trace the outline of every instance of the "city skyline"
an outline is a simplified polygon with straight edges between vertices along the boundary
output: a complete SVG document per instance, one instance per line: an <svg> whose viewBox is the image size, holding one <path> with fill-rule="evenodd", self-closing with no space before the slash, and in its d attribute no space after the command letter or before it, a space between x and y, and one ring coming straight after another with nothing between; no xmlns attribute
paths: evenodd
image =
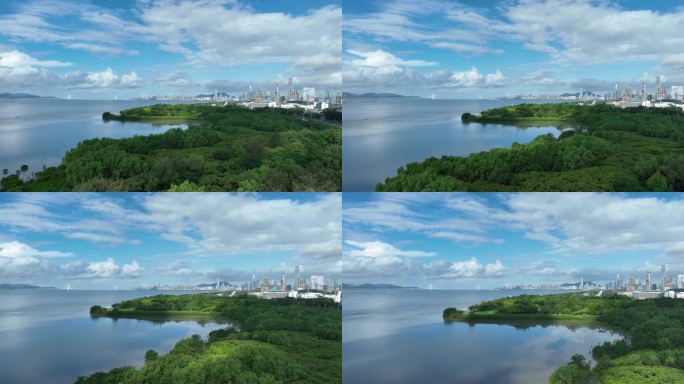
<svg viewBox="0 0 684 384"><path fill-rule="evenodd" d="M339 2L320 0L291 4L270 0L256 2L213 0L200 0L183 2L130 0L114 3L41 0L0 4L0 86L4 91L33 93L43 96L83 98L120 99L152 95L194 95L216 91L237 94L245 93L250 85L264 90L287 84L288 78L295 77L299 85L338 92L341 88L341 61L340 57L342 12Z"/></svg>
<svg viewBox="0 0 684 384"><path fill-rule="evenodd" d="M684 271L681 259L684 246L678 234L683 228L684 199L666 194L601 194L583 193L561 194L528 193L518 194L461 194L445 195L426 193L388 193L377 196L369 194L344 194L343 261L344 282L352 284L365 283L387 283L425 288L431 283L434 289L489 289L522 284L559 284L583 281L612 282L618 272L625 281L631 277L645 281L648 273L659 277L660 264L668 264L673 278Z"/></svg>
<svg viewBox="0 0 684 384"><path fill-rule="evenodd" d="M212 283L218 279L238 285L251 280L254 273L261 281L266 277L279 280L282 272L291 277L296 265L301 265L304 276L317 275L335 278L340 256L340 194L311 193L209 194L51 194L5 194L0 197L0 275L3 283L24 283L62 288L68 285L73 289L125 289L145 286ZM299 226L293 227L288 223L296 219Z"/></svg>
<svg viewBox="0 0 684 384"><path fill-rule="evenodd" d="M345 5L343 27L343 62L344 90L350 92L387 92L428 97L434 92L437 98L490 98L524 94L558 94L586 90L603 94L612 90L616 82L623 88L641 89L643 80L652 83L656 75L662 74L668 86L684 84L681 72L684 62L680 47L684 41L679 32L684 26L684 11L676 0L648 3L633 1L549 0L423 2L419 4L403 0L385 2L375 1Z"/></svg>

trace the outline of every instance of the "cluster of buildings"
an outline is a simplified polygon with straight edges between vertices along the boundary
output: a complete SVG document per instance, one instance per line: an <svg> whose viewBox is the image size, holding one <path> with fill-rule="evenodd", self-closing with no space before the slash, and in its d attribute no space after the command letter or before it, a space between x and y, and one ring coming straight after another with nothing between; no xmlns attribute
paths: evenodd
<svg viewBox="0 0 684 384"><path fill-rule="evenodd" d="M648 86L646 80L642 84L641 89L634 89L627 87L621 90L616 82L614 91L600 95L593 92L582 89L576 93L566 93L559 95L548 94L542 95L524 94L506 97L505 99L540 100L550 100L604 102L625 108L626 107L639 107L639 106L660 108L677 107L684 109L684 85L671 85L668 89L664 83L662 75L657 75L655 81L653 93L649 93Z"/></svg>
<svg viewBox="0 0 684 384"><path fill-rule="evenodd" d="M291 297L304 299L325 298L333 299L337 303L341 302L341 285L334 279L326 279L324 275L312 275L308 278L302 274L302 266L298 264L295 268L292 281L288 282L284 273L280 274L279 280L273 280L267 277L258 280L254 273L251 280L239 286L227 282L223 282L218 279L215 283L192 285L183 284L177 285L158 285L142 288L147 290L170 291L200 291L240 293L252 295L266 299Z"/></svg>
<svg viewBox="0 0 684 384"><path fill-rule="evenodd" d="M579 282L556 284L542 284L534 285L530 284L508 285L500 289L552 290L557 291L612 291L622 295L636 299L663 298L684 299L684 274L677 274L675 279L670 275L668 265L663 263L660 267L660 274L655 276L650 273L646 274L645 278L630 277L626 279L621 278L620 274L618 273L615 280L603 283L597 283L589 281L585 281L581 277Z"/></svg>
<svg viewBox="0 0 684 384"><path fill-rule="evenodd" d="M671 107L679 107L684 109L684 85L670 85L669 91L664 84L662 75L656 75L655 90L653 94L649 93L646 82L644 81L640 90L627 88L620 90L617 83L613 92L604 96L612 104L623 107L634 107L638 106L662 108Z"/></svg>
<svg viewBox="0 0 684 384"><path fill-rule="evenodd" d="M321 111L325 109L340 109L342 104L342 96L339 92L332 96L328 89L322 94L318 94L315 87L306 87L298 88L295 84L295 78L291 77L288 80L287 89L281 90L277 83L273 90L263 90L258 88L254 89L250 83L249 90L243 94L238 96L233 96L226 93L215 90L213 94L202 94L194 96L175 95L171 96L142 96L137 100L174 101L219 102L227 104L239 104L250 108L299 108L310 111Z"/></svg>
<svg viewBox="0 0 684 384"><path fill-rule="evenodd" d="M621 280L619 273L611 287L620 294L637 299L658 298L664 297L681 299L684 298L684 274L678 274L675 281L670 275L667 263L660 266L660 276L654 277L648 272L645 279L641 279L632 277L626 280Z"/></svg>
<svg viewBox="0 0 684 384"><path fill-rule="evenodd" d="M298 264L295 268L292 282L288 283L284 273L281 273L279 280L270 280L267 276L262 280L258 280L254 274L252 280L242 286L242 289L248 293L265 299L290 297L307 299L320 298L328 298L332 299L336 302L341 302L341 286L333 279L327 279L322 275L311 275L308 279L302 275L302 266Z"/></svg>
<svg viewBox="0 0 684 384"><path fill-rule="evenodd" d="M298 88L295 84L295 78L291 77L288 79L287 90L281 90L277 83L273 91L269 90L254 89L250 83L248 92L239 96L238 103L249 108L262 108L266 107L275 108L300 108L305 110L318 111L326 109L341 109L342 97L341 93L336 93L333 97L327 89L323 95L319 95L314 87L306 87Z"/></svg>

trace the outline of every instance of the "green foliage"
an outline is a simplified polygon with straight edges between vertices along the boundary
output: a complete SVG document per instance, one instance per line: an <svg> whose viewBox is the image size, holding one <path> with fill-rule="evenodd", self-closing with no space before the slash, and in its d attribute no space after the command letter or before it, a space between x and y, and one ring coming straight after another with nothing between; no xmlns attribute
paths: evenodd
<svg viewBox="0 0 684 384"><path fill-rule="evenodd" d="M192 182L185 180L187 181L183 181L180 185L172 184L171 189L170 187L169 192L205 192L205 188L199 185Z"/></svg>
<svg viewBox="0 0 684 384"><path fill-rule="evenodd" d="M630 384L634 383L645 384L678 384L684 382L684 371L672 368L659 366L648 366L636 365L634 366L622 366L608 369L600 373L601 382L604 384Z"/></svg>
<svg viewBox="0 0 684 384"><path fill-rule="evenodd" d="M673 191L684 191L684 113L676 109L619 108L606 105L587 106L567 104L525 104L498 108L483 112L480 117L466 113L462 117L464 122L501 122L514 124L529 121L558 121L570 123L576 128L563 131L557 139L550 135L541 135L528 144L514 144L508 149L498 148L464 157L446 156L428 159L420 163L411 163L398 169L397 175L376 185L376 191Z"/></svg>
<svg viewBox="0 0 684 384"><path fill-rule="evenodd" d="M594 383L598 374L602 383L665 383L682 381L666 381L684 376L684 356L684 301L668 299L635 300L617 295L597 296L572 293L555 295L525 295L483 302L470 307L465 319L474 321L482 317L493 319L535 318L540 319L569 316L595 321L625 335L623 339L604 343L593 348L592 355L598 362L597 367L590 371L575 358L567 365L558 369L551 378L551 383Z"/></svg>
<svg viewBox="0 0 684 384"><path fill-rule="evenodd" d="M159 355L155 350L149 349L145 354L145 361L146 363L151 362L158 359Z"/></svg>
<svg viewBox="0 0 684 384"><path fill-rule="evenodd" d="M446 308L443 312L443 320L448 321L462 318L462 317L465 312L461 310L459 310L455 308Z"/></svg>
<svg viewBox="0 0 684 384"><path fill-rule="evenodd" d="M299 383L341 383L341 313L338 305L327 299L304 300L284 299L265 300L250 296L223 297L211 294L194 295L161 295L124 301L113 305L107 315L133 317L152 314L203 313L219 316L230 321L233 325L223 329L212 331L206 341L197 335L179 341L168 354L160 356L153 350L146 351L144 367L138 370L131 368L118 368L105 373L98 373L78 379L77 384L128 383Z"/></svg>
<svg viewBox="0 0 684 384"><path fill-rule="evenodd" d="M107 309L102 307L98 305L93 305L95 306L91 306L90 310L90 314L93 315L103 315L108 313Z"/></svg>
<svg viewBox="0 0 684 384"><path fill-rule="evenodd" d="M104 119L128 121L173 122L188 122L189 128L185 130L175 128L159 134L118 139L109 138L86 140L66 153L61 165L37 173L35 179L25 182L14 175L6 177L0 182L0 191L164 191L185 186L206 191L235 191L248 184L250 191L341 191L341 128L312 118L304 119L295 111L264 108L251 110L235 106L212 107L207 105L181 105L157 105L121 111L121 115L103 114Z"/></svg>
<svg viewBox="0 0 684 384"><path fill-rule="evenodd" d="M549 384L582 384L599 383L598 379L595 374L591 371L591 367L590 363L586 361L585 357L579 354L574 354L571 359L571 362L564 366L557 369L551 376L549 380Z"/></svg>

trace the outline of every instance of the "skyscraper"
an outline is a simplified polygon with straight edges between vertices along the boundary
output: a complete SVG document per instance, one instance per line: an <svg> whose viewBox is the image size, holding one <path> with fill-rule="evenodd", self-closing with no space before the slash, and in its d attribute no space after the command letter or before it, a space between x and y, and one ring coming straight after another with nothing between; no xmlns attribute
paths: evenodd
<svg viewBox="0 0 684 384"><path fill-rule="evenodd" d="M645 80L642 84L641 99L642 102L647 100L647 89L646 82ZM650 290L650 285L649 288Z"/></svg>
<svg viewBox="0 0 684 384"><path fill-rule="evenodd" d="M286 290L285 277L284 273L281 273L280 285L280 289L281 291L285 291Z"/></svg>
<svg viewBox="0 0 684 384"><path fill-rule="evenodd" d="M295 78L292 77L288 78L288 86L289 90L288 91L288 101L295 101L298 99L297 94L297 92L294 86L294 79Z"/></svg>
<svg viewBox="0 0 684 384"><path fill-rule="evenodd" d="M281 98L280 93L279 86L280 85L276 84L275 95L275 102L277 107L280 107L281 103L280 96Z"/></svg>
<svg viewBox="0 0 684 384"><path fill-rule="evenodd" d="M295 284L295 289L299 289L304 287L301 287L301 265L296 265L295 268L295 279L296 277Z"/></svg>
<svg viewBox="0 0 684 384"><path fill-rule="evenodd" d="M313 102L315 101L316 93L315 88L305 87L304 87L302 91L304 101L309 102Z"/></svg>
<svg viewBox="0 0 684 384"><path fill-rule="evenodd" d="M311 278L311 288L321 290L325 288L325 284L324 277L323 275L312 275Z"/></svg>
<svg viewBox="0 0 684 384"><path fill-rule="evenodd" d="M658 101L662 100L666 98L666 93L662 83L662 79L663 75L657 75L656 77L656 81L657 93L656 98Z"/></svg>
<svg viewBox="0 0 684 384"><path fill-rule="evenodd" d="M661 266L662 284L662 289L664 290L666 286L667 274L668 267L667 264L662 264Z"/></svg>
<svg viewBox="0 0 684 384"><path fill-rule="evenodd" d="M649 290L649 292L652 288L652 281L650 271L647 275L646 286L646 290Z"/></svg>

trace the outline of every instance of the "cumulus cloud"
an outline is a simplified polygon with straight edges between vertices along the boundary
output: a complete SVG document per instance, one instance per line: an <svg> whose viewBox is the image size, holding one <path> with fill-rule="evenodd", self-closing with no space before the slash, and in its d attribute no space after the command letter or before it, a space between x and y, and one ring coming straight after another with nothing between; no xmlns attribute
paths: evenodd
<svg viewBox="0 0 684 384"><path fill-rule="evenodd" d="M184 194L175 195L157 194L144 198L145 220L154 228L160 230L166 238L186 244L195 253L217 253L232 255L246 252L276 250L295 252L309 259L316 258L328 259L340 254L340 243L341 233L340 222L341 196L337 194L327 194L313 201L303 202L287 199L260 199L252 195L232 194L208 194L204 195ZM217 212L215 207L225 207L225 211ZM287 223L297 223L296 227Z"/></svg>
<svg viewBox="0 0 684 384"><path fill-rule="evenodd" d="M417 67L426 67L436 65L436 63L419 60L405 60L383 50L365 51L350 50L346 52L355 58L344 61L344 70L343 75L345 86L353 87L404 87L408 86L419 87L424 86L432 88L471 88L478 87L485 88L503 86L506 79L500 70L486 74L480 73L474 66L470 70L460 71L454 71L442 70L425 73L416 70Z"/></svg>
<svg viewBox="0 0 684 384"><path fill-rule="evenodd" d="M112 258L105 259L107 260L92 262L82 260L65 264L59 267L59 271L63 274L65 278L74 279L109 279L114 278L123 279L139 277L143 269L136 260L128 264L120 265L116 264Z"/></svg>
<svg viewBox="0 0 684 384"><path fill-rule="evenodd" d="M11 51L0 52L0 85L12 88L19 88L34 85L49 85L62 86L68 88L135 88L139 86L142 79L133 71L128 74L118 75L110 68L100 72L72 71L60 74L53 72L52 68L72 66L72 63L50 60L39 60L22 51L15 50Z"/></svg>
<svg viewBox="0 0 684 384"><path fill-rule="evenodd" d="M524 193L487 196L468 194L421 194L420 198L398 194L384 194L364 202L349 204L345 207L345 233L347 238L362 239L363 248L346 248L343 257L345 267L366 272L348 272L352 277L377 276L389 278L393 276L424 276L432 278L504 278L518 275L543 279L588 280L611 280L617 272L624 276L640 276L658 271L658 263L668 263L673 270L684 271L684 242L680 239L684 229L684 199L678 196L652 196L597 193ZM441 251L427 259L409 258L398 252L378 253L386 257L376 260L368 256L375 249L391 249L388 245L381 248L367 246L390 233L405 235L408 239L427 244L433 239L447 239L461 245L466 251L455 249L453 254ZM463 259L463 253L476 248L482 256L482 249L501 257L494 262L482 263L475 257ZM507 248L494 248L504 243L503 238L512 243L527 245L514 251ZM625 257L625 265L616 267L601 267L619 257ZM584 267L588 260L596 260L597 267Z"/></svg>
<svg viewBox="0 0 684 384"><path fill-rule="evenodd" d="M669 56L679 54L684 43L684 39L679 32L684 28L684 9L677 9L667 13L648 10L628 10L610 2L600 2L581 0L528 0L516 2L504 11L509 24L508 29L513 37L523 40L527 43L525 47L553 54L556 59L582 63L601 63L623 61L655 60L660 61Z"/></svg>
<svg viewBox="0 0 684 384"><path fill-rule="evenodd" d="M37 0L11 6L4 15L0 15L0 35L17 42L33 42L58 45L67 49L84 51L102 58L121 55L139 55L139 50L130 48L130 43L134 42L181 55L194 68L207 65L225 67L266 63L286 64L278 76L271 75L263 81L279 81L293 75L298 76L303 84L336 87L341 86L341 7L334 5L325 6L297 15L281 12L260 12L238 1L206 0L191 0L179 2L161 0L136 2L131 10L134 17L125 17L118 11L92 4L79 4L49 0ZM117 75L110 69L89 72L79 71L56 74L46 69L59 62L34 62L29 73L13 73L0 69L0 86L26 87L32 84L87 89L107 87L114 88L137 88L142 81L135 71ZM78 21L77 27L69 23L65 23L65 19ZM178 83L176 88L195 85ZM230 23L217 23L216 20L230 20Z"/></svg>
<svg viewBox="0 0 684 384"><path fill-rule="evenodd" d="M89 72L81 71L69 72L59 76L62 85L68 88L81 88L85 89L100 88L137 88L140 84L141 79L134 70L130 74L117 75L110 67L105 70L98 72Z"/></svg>
<svg viewBox="0 0 684 384"><path fill-rule="evenodd" d="M445 256L430 251L401 249L391 244L379 240L367 241L345 240L349 248L345 251L339 264L341 270L348 278L373 278L386 277L399 278L409 276L423 276L429 279L440 279L485 278L502 276L505 269L500 259L494 263L482 264L474 257L461 261L450 261L439 257ZM420 261L428 257L431 261Z"/></svg>
<svg viewBox="0 0 684 384"><path fill-rule="evenodd" d="M22 277L31 276L37 273L44 273L50 270L53 263L48 260L52 258L67 257L72 256L71 253L56 251L41 251L34 248L27 244L16 241L10 241L8 242L0 242L0 277L8 278L13 277Z"/></svg>

